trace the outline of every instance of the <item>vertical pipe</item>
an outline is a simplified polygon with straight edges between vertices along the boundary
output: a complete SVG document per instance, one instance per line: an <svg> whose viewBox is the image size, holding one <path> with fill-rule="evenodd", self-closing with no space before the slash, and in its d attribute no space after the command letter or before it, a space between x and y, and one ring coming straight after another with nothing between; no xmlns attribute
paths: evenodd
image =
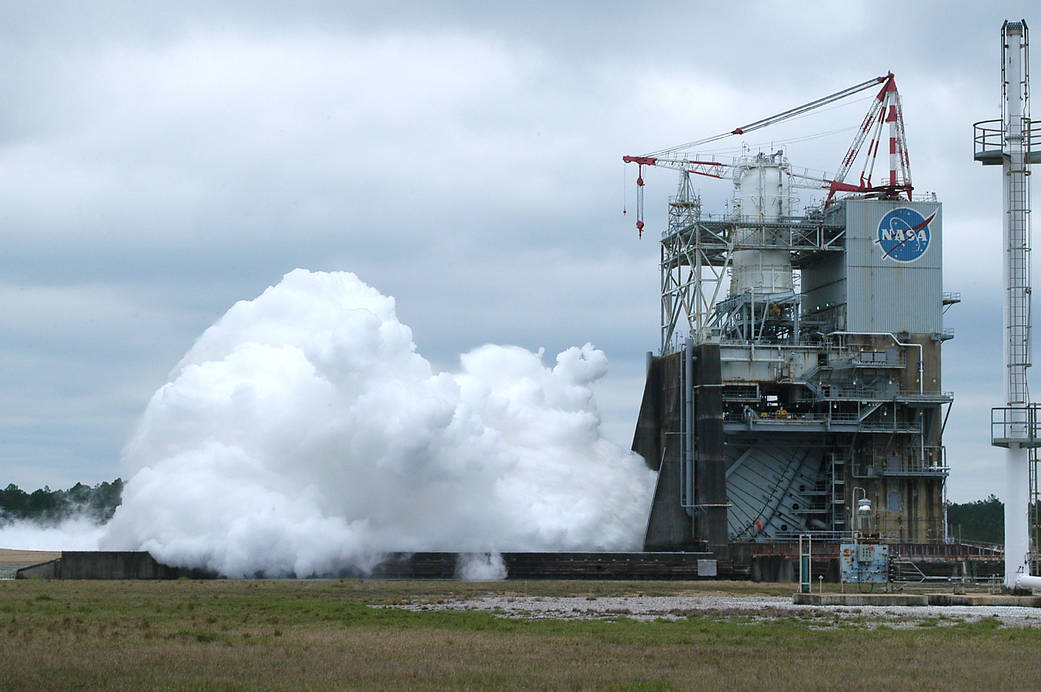
<svg viewBox="0 0 1041 692"><path fill-rule="evenodd" d="M1027 417L1028 395L1026 369L1029 365L1029 297L1030 291L1028 265L1029 231L1026 168L1022 127L1023 121L1025 83L1022 60L1025 44L1025 24L1006 21L1002 28L1003 107L1003 249L1004 253L1003 272L1005 295L1003 300L1005 385L1006 404L1009 408L1007 438L1028 441L1030 434ZM1005 455L1006 486L1005 492L1005 586L1015 589L1029 572L1027 557L1029 549L1028 514L1028 448L1011 441Z"/></svg>
<svg viewBox="0 0 1041 692"><path fill-rule="evenodd" d="M1004 45L1006 53L1006 80L1005 84L1006 112L1003 173L1004 177L1004 274L1006 295L1003 305L1005 324L1005 364L1008 371L1006 381L1006 405L1018 409L1028 402L1026 387L1026 368L1029 361L1027 329L1029 325L1026 311L1029 292L1027 268L1027 224L1026 213L1027 201L1023 196L1026 183L1026 177L1022 130L1022 101L1021 54L1022 32L1020 25L1006 24L1007 32Z"/></svg>
<svg viewBox="0 0 1041 692"><path fill-rule="evenodd" d="M684 438L684 463L686 471L685 488L688 504L694 505L694 437L693 433L694 421L693 411L694 407L693 395L694 391L693 382L694 378L693 367L693 339L688 339L685 344L684 367L685 371L684 416L685 425Z"/></svg>
<svg viewBox="0 0 1041 692"><path fill-rule="evenodd" d="M952 542L949 535L947 496L947 475L945 474L942 480L941 490L942 498L942 526L944 544ZM941 458L941 463L946 466L945 460Z"/></svg>
<svg viewBox="0 0 1041 692"><path fill-rule="evenodd" d="M750 326L746 329L747 335L747 340L751 341L754 334L755 312L755 290L753 286L750 293L749 323Z"/></svg>
<svg viewBox="0 0 1041 692"><path fill-rule="evenodd" d="M925 426L924 415L924 411L919 410L920 435L921 463L920 470L925 471L926 469L926 462L924 430Z"/></svg>
<svg viewBox="0 0 1041 692"><path fill-rule="evenodd" d="M1005 492L1005 583L1008 588L1015 588L1023 575L1028 574L1027 555L1029 548L1029 542L1027 526L1028 502L1028 494L1026 490L1029 486L1027 458L1028 449L1017 446L1007 448L1005 458L1006 483Z"/></svg>
<svg viewBox="0 0 1041 692"><path fill-rule="evenodd" d="M675 298L669 290L669 280L673 269L666 266L666 245L663 238L659 243L660 291L660 347L659 354L665 356L668 352L668 347L674 320L673 305ZM700 287L700 283L695 283L696 298L698 297L697 292ZM677 240L670 240L671 243Z"/></svg>
<svg viewBox="0 0 1041 692"><path fill-rule="evenodd" d="M689 469L687 463L686 445L687 441L687 419L686 412L687 404L686 400L687 382L686 350L684 348L679 375L680 392L676 396L681 403L679 414L679 438L678 443L679 455L678 459L680 480L679 488L680 504L685 509L690 508L693 501L687 490Z"/></svg>
<svg viewBox="0 0 1041 692"><path fill-rule="evenodd" d="M801 308L801 296L797 296L796 301L793 306L794 325L793 326L793 342L797 345L800 341L800 330Z"/></svg>

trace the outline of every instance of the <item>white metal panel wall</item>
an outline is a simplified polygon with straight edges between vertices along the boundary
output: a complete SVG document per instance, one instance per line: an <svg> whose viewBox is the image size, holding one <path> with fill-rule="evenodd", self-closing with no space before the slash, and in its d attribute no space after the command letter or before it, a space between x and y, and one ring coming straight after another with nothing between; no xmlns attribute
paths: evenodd
<svg viewBox="0 0 1041 692"><path fill-rule="evenodd" d="M754 382L773 381L783 376L798 380L803 379L816 368L818 360L818 351L808 347L790 348L782 346L762 346L727 344L720 347L721 374L723 382Z"/></svg>
<svg viewBox="0 0 1041 692"><path fill-rule="evenodd" d="M865 200L849 200L845 202L846 232L846 253L847 331L937 333L942 331L942 230L941 205L937 202L920 202ZM887 213L898 208L912 209L925 219L936 213L928 225L929 239L922 254L910 261L900 262L887 255L879 238L879 224Z"/></svg>
<svg viewBox="0 0 1041 692"><path fill-rule="evenodd" d="M829 253L802 269L801 277L802 299L802 309L805 314L812 314L840 304L844 303L846 294L845 279L846 268L843 254L837 253Z"/></svg>

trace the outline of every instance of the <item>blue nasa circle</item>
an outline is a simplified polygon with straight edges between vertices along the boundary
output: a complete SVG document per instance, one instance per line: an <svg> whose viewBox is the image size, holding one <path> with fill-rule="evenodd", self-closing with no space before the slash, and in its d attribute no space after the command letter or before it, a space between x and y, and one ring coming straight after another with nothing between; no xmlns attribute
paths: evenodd
<svg viewBox="0 0 1041 692"><path fill-rule="evenodd" d="M935 216L935 212L926 218L914 209L903 207L891 210L884 215L879 224L876 242L880 247L884 259L891 259L898 262L912 262L920 258L927 250L931 237L930 224Z"/></svg>

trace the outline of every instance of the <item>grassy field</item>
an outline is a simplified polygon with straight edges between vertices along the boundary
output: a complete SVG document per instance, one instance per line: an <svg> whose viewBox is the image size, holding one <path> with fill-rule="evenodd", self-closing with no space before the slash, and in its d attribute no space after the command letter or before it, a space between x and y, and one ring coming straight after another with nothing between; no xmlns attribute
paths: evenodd
<svg viewBox="0 0 1041 692"><path fill-rule="evenodd" d="M650 690L702 687L792 689L873 689L897 687L935 689L1033 688L1038 685L1035 667L1041 655L1041 630L999 627L996 622L892 629L849 620L821 629L819 619L785 616L757 622L746 616L692 616L673 622L519 620L472 612L415 612L370 606L506 593L540 596L692 595L706 593L789 595L793 586L728 583L509 582L501 583L324 581L92 582L86 581L0 581L0 689L81 688L247 689L352 688L591 688Z"/></svg>

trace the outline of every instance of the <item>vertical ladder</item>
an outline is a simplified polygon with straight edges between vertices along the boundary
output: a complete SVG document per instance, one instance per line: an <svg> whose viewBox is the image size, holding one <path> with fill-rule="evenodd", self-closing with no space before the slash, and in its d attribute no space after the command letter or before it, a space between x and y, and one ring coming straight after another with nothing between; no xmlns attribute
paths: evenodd
<svg viewBox="0 0 1041 692"><path fill-rule="evenodd" d="M1005 363L1007 370L1007 405L1013 409L1013 436L1026 437L1021 410L1029 404L1027 370L1031 363L1031 335L1030 216L1028 156L1030 149L1029 82L1028 71L1026 25L1021 22L1006 22L1002 28L1002 129L1003 174L1004 180L1004 260L1005 296L1004 313Z"/></svg>
<svg viewBox="0 0 1041 692"><path fill-rule="evenodd" d="M845 460L835 453L830 453L831 477L831 487L832 527L833 531L844 531L846 527L845 492L845 483L846 471Z"/></svg>
<svg viewBox="0 0 1041 692"><path fill-rule="evenodd" d="M1029 402L1026 368L1030 365L1030 339L1031 325L1030 304L1029 189L1022 140L1013 142L1011 159L1007 167L1006 179L1008 204L1009 254L1006 259L1008 266L1007 308L1009 312L1009 324L1006 336L1010 359L1008 366L1010 371L1009 406L1022 406Z"/></svg>
<svg viewBox="0 0 1041 692"><path fill-rule="evenodd" d="M812 534L799 534L799 592L804 593L810 593L812 586Z"/></svg>

